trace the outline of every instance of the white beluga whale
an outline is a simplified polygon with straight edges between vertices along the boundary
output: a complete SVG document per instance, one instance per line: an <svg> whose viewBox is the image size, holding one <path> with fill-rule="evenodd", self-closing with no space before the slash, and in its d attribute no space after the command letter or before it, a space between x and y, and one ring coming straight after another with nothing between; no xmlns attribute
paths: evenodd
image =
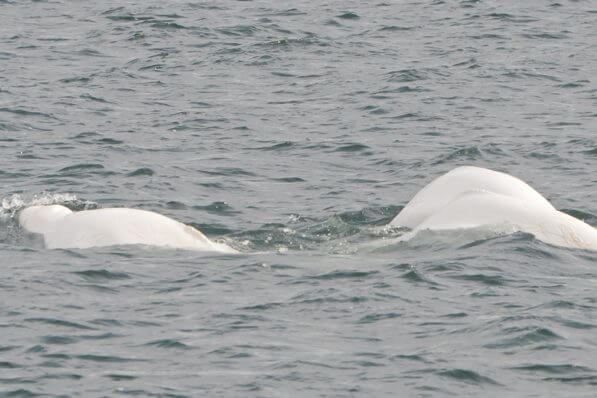
<svg viewBox="0 0 597 398"><path fill-rule="evenodd" d="M400 240L407 240L424 230L439 231L486 228L497 234L507 234L517 232L529 233L545 243L564 247L597 250L597 229L576 218L557 210L541 195L531 187L519 179L507 174L474 166L463 166L446 173L430 183L415 195L412 199L390 223L391 226L406 227L412 230Z"/></svg>
<svg viewBox="0 0 597 398"><path fill-rule="evenodd" d="M236 253L234 249L224 244L211 241L202 233L193 227L174 220L163 215L145 210L126 208L109 208L89 210L74 212L62 205L46 205L42 206L31 206L22 210L19 215L19 223L27 232L42 234L46 248L52 249L82 249L96 247L137 244L181 249L230 253Z"/></svg>

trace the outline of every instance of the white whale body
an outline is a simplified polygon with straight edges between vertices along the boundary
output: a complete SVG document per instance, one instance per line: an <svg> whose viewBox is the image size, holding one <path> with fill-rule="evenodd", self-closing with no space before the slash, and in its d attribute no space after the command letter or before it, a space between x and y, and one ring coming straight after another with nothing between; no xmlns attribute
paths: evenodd
<svg viewBox="0 0 597 398"><path fill-rule="evenodd" d="M557 210L540 194L521 180L507 174L473 166L463 166L455 169L441 176L419 191L395 218L391 221L390 225L411 228L412 232L406 235L404 240L411 238L419 232L425 230L440 231L476 228L489 228L496 233L506 234L516 232L530 233L540 240L553 245L574 248L597 250L597 230L584 222Z"/></svg>
<svg viewBox="0 0 597 398"><path fill-rule="evenodd" d="M108 208L74 212L62 205L28 206L20 212L19 223L27 232L42 234L44 239L45 246L50 249L81 249L104 246L138 244L192 250L232 253L237 252L226 245L209 240L204 234L194 228L159 214L150 211L126 208Z"/></svg>

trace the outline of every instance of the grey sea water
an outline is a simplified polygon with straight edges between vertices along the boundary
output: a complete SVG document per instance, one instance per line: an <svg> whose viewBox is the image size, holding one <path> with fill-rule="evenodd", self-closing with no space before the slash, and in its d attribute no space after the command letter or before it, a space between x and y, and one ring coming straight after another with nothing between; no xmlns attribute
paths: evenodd
<svg viewBox="0 0 597 398"><path fill-rule="evenodd" d="M0 360L0 396L95 397L118 396L195 397L505 396L520 397L594 397L597 390L597 253L549 246L524 233L487 239L468 236L423 236L408 244L379 245L390 233L383 228L421 187L445 172L464 163L487 167L521 177L562 210L597 226L597 4L593 1L287 1L0 1ZM40 238L22 232L15 218L21 208L34 203L62 203L72 208L125 207L148 209L192 225L242 251L237 256L137 247L117 247L83 250L45 250Z"/></svg>

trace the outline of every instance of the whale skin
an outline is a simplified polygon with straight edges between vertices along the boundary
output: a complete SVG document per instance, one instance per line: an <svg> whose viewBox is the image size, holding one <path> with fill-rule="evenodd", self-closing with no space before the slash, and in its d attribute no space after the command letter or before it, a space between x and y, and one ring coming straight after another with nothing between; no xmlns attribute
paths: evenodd
<svg viewBox="0 0 597 398"><path fill-rule="evenodd" d="M106 208L74 212L62 205L47 205L43 206L31 206L22 210L19 215L19 222L22 227L29 232L43 235L45 246L50 249L82 249L96 247L137 244L191 250L231 253L237 252L227 245L211 241L205 235L195 228L154 212L144 210L127 208Z"/></svg>
<svg viewBox="0 0 597 398"><path fill-rule="evenodd" d="M544 197L523 181L508 174L474 166L461 166L439 177L420 190L390 223L391 226L406 227L413 231L406 237L411 237L424 230L439 231L457 230L475 228L489 228L496 233L507 234L515 232L525 232L546 243L564 247L597 250L597 230L583 221L555 209Z"/></svg>

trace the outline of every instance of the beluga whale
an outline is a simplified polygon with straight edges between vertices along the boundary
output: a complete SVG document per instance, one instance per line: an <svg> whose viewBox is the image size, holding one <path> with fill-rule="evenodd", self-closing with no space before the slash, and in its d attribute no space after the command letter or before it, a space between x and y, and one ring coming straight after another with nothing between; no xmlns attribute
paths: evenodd
<svg viewBox="0 0 597 398"><path fill-rule="evenodd" d="M421 231L445 231L469 229L488 229L497 234L506 234L521 232L532 234L535 238L551 245L597 251L597 229L578 219L555 209L548 200L523 181L508 174L474 166L461 166L439 177L420 190L391 222L389 226L404 227L412 230L399 240L408 240Z"/></svg>
<svg viewBox="0 0 597 398"><path fill-rule="evenodd" d="M211 241L201 232L195 228L154 212L144 210L128 208L106 208L74 212L62 205L37 205L24 208L19 215L19 223L28 232L42 235L46 247L50 249L83 249L97 247L120 245L145 245L179 249L228 253L237 253L234 249L224 244Z"/></svg>

